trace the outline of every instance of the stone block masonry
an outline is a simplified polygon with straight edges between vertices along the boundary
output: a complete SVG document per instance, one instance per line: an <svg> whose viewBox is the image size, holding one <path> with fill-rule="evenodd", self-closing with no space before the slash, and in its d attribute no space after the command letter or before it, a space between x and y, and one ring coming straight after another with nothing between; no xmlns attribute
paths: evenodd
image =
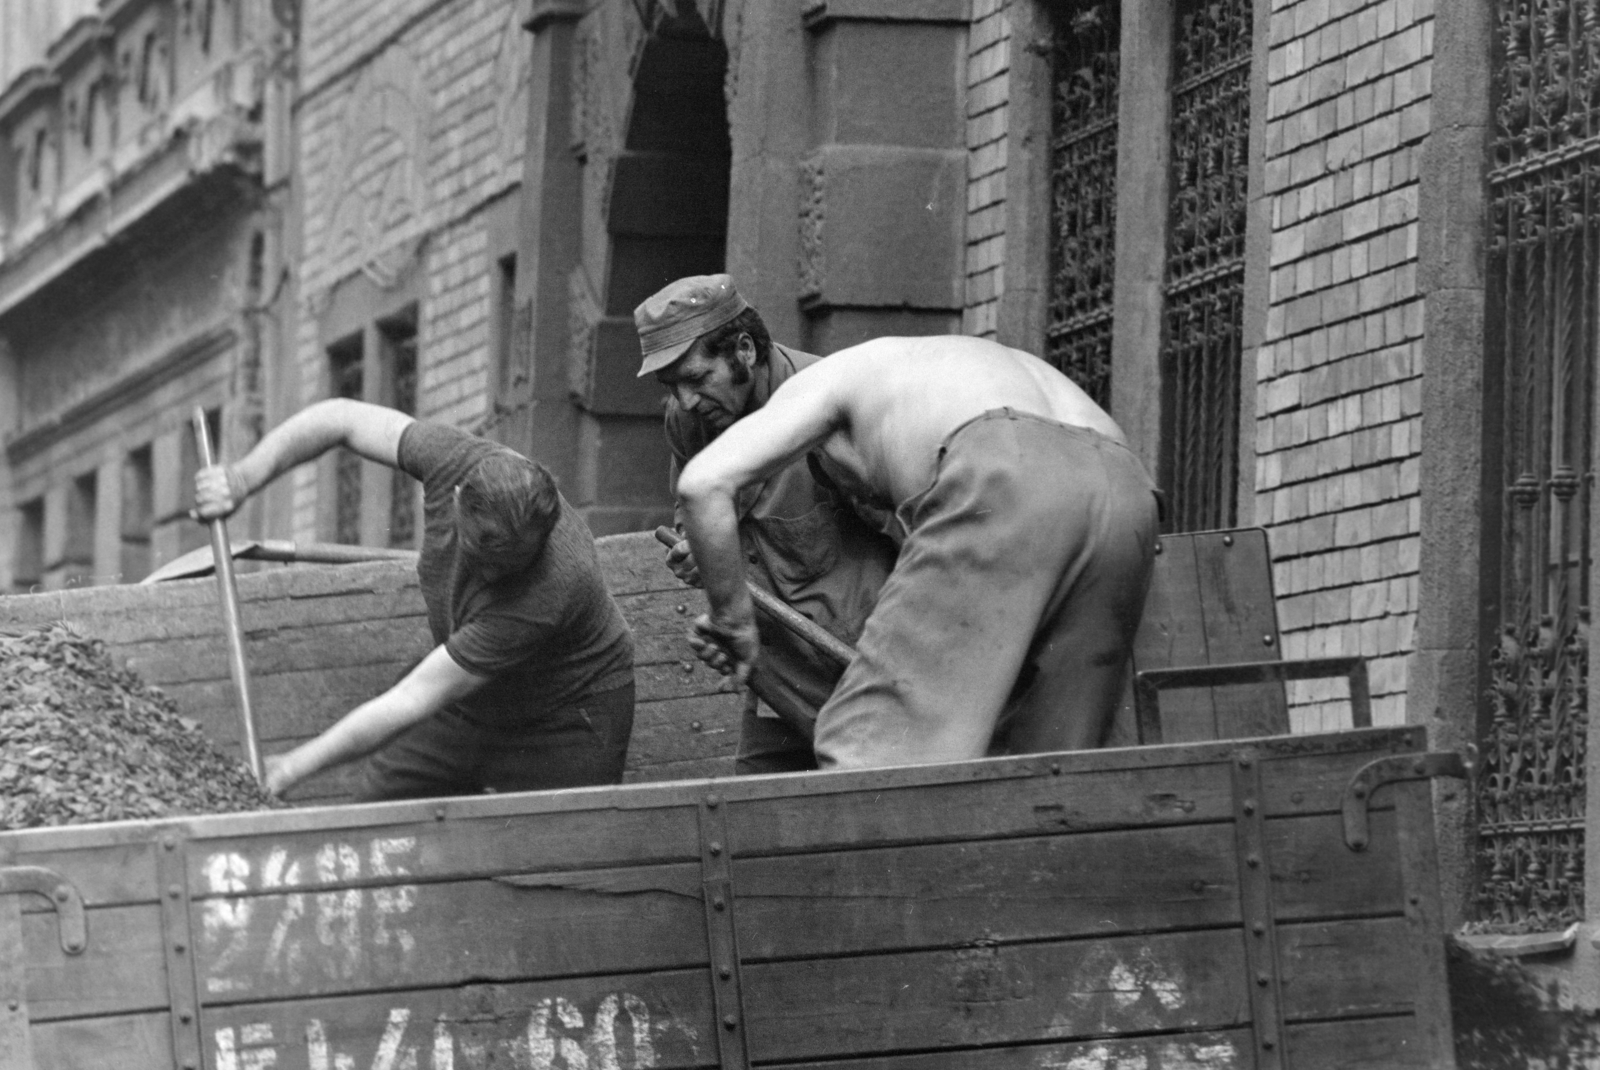
<svg viewBox="0 0 1600 1070"><path fill-rule="evenodd" d="M1375 723L1402 724L1416 610L1420 508L1418 495L1423 305L1417 294L1418 170L1430 124L1433 0L1275 0L1270 21L1264 189L1270 201L1272 233L1266 334L1256 354L1256 521L1269 528L1285 657L1361 654L1369 658ZM1291 688L1292 720L1296 730L1327 730L1349 723L1340 683L1311 682Z"/></svg>

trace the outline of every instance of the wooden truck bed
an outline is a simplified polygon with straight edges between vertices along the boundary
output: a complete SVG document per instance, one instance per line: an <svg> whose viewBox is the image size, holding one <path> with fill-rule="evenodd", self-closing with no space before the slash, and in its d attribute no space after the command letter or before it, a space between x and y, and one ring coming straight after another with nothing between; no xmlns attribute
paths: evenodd
<svg viewBox="0 0 1600 1070"><path fill-rule="evenodd" d="M828 1066L834 1070L1001 1070L1120 1067L1447 1067L1452 1065L1428 780L1450 761L1423 757L1419 730L1371 729L1333 734L1083 752L876 771L683 782L0 833L0 886L42 891L0 896L0 1069L249 1070L517 1070Z"/></svg>

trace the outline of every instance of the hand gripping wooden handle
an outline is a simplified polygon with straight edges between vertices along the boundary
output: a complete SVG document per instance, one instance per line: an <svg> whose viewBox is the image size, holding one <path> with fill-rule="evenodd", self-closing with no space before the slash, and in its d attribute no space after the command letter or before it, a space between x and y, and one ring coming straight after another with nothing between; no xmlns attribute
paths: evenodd
<svg viewBox="0 0 1600 1070"><path fill-rule="evenodd" d="M805 640L842 666L847 666L856 654L853 648L762 588L747 582L747 587L756 606L794 634ZM669 527L662 526L656 529L655 536L664 546L673 547L681 540L679 534Z"/></svg>

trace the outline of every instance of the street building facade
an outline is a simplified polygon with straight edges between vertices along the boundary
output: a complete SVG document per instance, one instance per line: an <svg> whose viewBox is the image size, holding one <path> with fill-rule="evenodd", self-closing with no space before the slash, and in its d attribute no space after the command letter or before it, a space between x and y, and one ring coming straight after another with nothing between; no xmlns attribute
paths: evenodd
<svg viewBox="0 0 1600 1070"><path fill-rule="evenodd" d="M105 1L54 36L0 96L0 523L10 545L0 576L13 589L132 578L198 539L181 520L188 409L214 410L225 451L244 450L265 427L322 396L356 396L497 437L546 463L597 534L642 529L671 518L659 387L638 370L632 307L673 277L727 270L782 343L823 354L879 334L971 333L1041 354L1108 406L1165 492L1168 531L1262 525L1269 533L1283 657L1361 654L1369 660L1374 723L1425 725L1436 748L1478 747L1477 786L1438 789L1447 897L1453 919L1490 935L1570 934L1551 962L1589 1002L1600 860L1586 852L1587 778L1597 284L1600 238L1590 210L1600 179L1600 25L1588 0L614 0L306 0L302 3ZM388 473L335 457L270 490L240 533L393 546L416 544L416 491ZM1318 732L1350 724L1342 684L1291 684L1293 729Z"/></svg>

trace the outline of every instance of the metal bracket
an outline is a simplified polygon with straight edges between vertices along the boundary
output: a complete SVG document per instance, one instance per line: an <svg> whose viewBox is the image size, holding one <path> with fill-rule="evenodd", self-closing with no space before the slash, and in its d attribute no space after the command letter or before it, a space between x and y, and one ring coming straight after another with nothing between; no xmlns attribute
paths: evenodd
<svg viewBox="0 0 1600 1070"><path fill-rule="evenodd" d="M1252 1029L1255 1045L1254 1060L1244 1063L1260 1070L1281 1070L1286 1064L1281 982L1272 895L1272 878L1267 854L1259 762L1253 752L1237 753L1232 763L1232 778L1235 838Z"/></svg>
<svg viewBox="0 0 1600 1070"><path fill-rule="evenodd" d="M728 838L727 805L715 792L705 796L699 807L700 844L706 919L721 1070L748 1070L750 1065L742 993L741 967L737 948L731 863L732 846Z"/></svg>
<svg viewBox="0 0 1600 1070"><path fill-rule="evenodd" d="M69 955L81 954L87 948L87 938L84 908L81 896L73 884L54 871L44 867L34 866L0 867L0 895L32 892L48 900L57 912L60 944L63 952Z"/></svg>
<svg viewBox="0 0 1600 1070"><path fill-rule="evenodd" d="M1446 777L1469 779L1472 766L1470 756L1453 751L1442 751L1390 756L1376 759L1361 767L1352 777L1343 794L1342 805L1344 836L1348 848L1353 851L1364 851L1370 843L1370 832L1368 808L1373 793L1382 786L1396 782Z"/></svg>
<svg viewBox="0 0 1600 1070"><path fill-rule="evenodd" d="M152 843L161 907L162 931L169 1003L174 1062L181 1070L199 1070L202 1065L199 998L190 921L190 899L188 886L186 840L176 831L168 828Z"/></svg>

